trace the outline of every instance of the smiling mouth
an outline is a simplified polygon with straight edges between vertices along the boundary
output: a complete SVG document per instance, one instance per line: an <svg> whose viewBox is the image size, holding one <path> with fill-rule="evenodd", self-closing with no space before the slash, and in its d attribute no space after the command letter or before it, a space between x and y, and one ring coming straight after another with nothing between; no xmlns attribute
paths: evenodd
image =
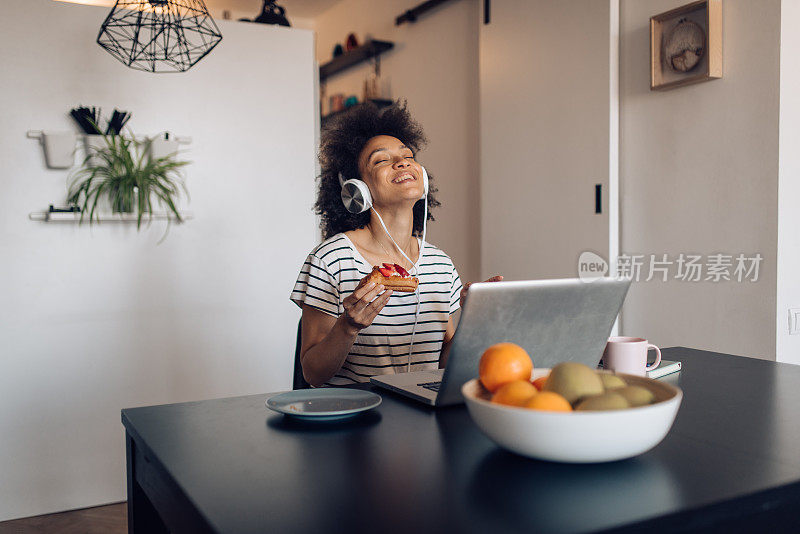
<svg viewBox="0 0 800 534"><path fill-rule="evenodd" d="M409 181L414 181L417 179L410 174L404 174L392 180L392 183L403 183Z"/></svg>

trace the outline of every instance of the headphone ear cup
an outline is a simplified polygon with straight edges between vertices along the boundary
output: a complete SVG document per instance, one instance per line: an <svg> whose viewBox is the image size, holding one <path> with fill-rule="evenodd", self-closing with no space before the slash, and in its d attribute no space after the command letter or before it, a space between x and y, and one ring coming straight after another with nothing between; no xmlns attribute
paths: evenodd
<svg viewBox="0 0 800 534"><path fill-rule="evenodd" d="M427 197L429 190L429 181L428 174L424 166L422 166L423 176L424 193L422 197L423 199Z"/></svg>
<svg viewBox="0 0 800 534"><path fill-rule="evenodd" d="M358 179L352 179L344 182L342 186L341 195L342 201L347 210L352 213L357 214L362 213L370 209L372 205L372 200L370 192L365 182Z"/></svg>

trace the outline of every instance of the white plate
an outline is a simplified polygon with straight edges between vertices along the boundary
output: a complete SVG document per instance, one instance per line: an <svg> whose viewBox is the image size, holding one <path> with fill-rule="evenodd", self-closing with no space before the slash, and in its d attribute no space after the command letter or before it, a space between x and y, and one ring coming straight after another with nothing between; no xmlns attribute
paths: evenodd
<svg viewBox="0 0 800 534"><path fill-rule="evenodd" d="M318 388L292 391L275 395L265 401L265 405L274 411L302 419L315 420L327 420L342 419L352 417L364 411L377 407L382 401L380 396L372 392L354 389L336 388Z"/></svg>

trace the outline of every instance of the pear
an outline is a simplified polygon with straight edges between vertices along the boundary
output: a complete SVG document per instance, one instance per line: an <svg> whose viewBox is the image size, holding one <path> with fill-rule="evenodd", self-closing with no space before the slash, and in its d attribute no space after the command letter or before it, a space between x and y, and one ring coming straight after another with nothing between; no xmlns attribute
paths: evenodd
<svg viewBox="0 0 800 534"><path fill-rule="evenodd" d="M599 375L606 391L619 389L627 386L626 382L620 377L609 373L602 372L597 374Z"/></svg>
<svg viewBox="0 0 800 534"><path fill-rule="evenodd" d="M655 397L653 393L647 389L641 386L635 386L631 385L614 391L625 398L632 408L647 405L653 403L655 399Z"/></svg>
<svg viewBox="0 0 800 534"><path fill-rule="evenodd" d="M550 391L561 394L571 405L583 397L600 394L605 391L602 380L594 370L585 365L574 362L566 362L555 365L543 387L543 391Z"/></svg>
<svg viewBox="0 0 800 534"><path fill-rule="evenodd" d="M616 410L629 408L630 406L624 397L620 395L615 391L607 392L597 395L590 396L583 399L575 406L575 411L597 411Z"/></svg>

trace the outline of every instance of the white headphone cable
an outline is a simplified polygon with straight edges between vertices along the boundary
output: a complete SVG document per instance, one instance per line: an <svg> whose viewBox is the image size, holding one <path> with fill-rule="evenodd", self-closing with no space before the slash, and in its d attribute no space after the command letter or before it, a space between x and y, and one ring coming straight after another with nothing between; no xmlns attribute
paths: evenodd
<svg viewBox="0 0 800 534"><path fill-rule="evenodd" d="M415 314L415 320L413 325L407 362L407 372L410 371L411 359L413 351L414 339L418 322L420 305L421 305L421 297L420 290L418 285L415 291L417 299ZM416 263L411 260L393 238L387 228L382 218L375 208L371 207L372 211L376 214L385 232L398 250L409 262L412 266L412 270L416 271L415 274L419 275L419 269ZM419 247L418 263L422 260L424 244L426 238L427 216L427 195L424 199L423 237Z"/></svg>
<svg viewBox="0 0 800 534"><path fill-rule="evenodd" d="M393 238L387 228L381 216L374 207L369 208L376 214L385 232L397 249L401 254L409 263L412 267L412 270L417 270L417 266L415 262L410 259L410 258L397 243ZM422 249L424 246L425 230L425 226L424 224L423 235L423 241L420 247L420 252L418 260L422 257ZM425 209L427 217L427 204Z"/></svg>
<svg viewBox="0 0 800 534"><path fill-rule="evenodd" d="M407 372L410 372L411 359L413 351L414 339L418 322L419 312L420 307L421 299L420 291L418 286L415 291L417 294L417 301L415 313L415 319L412 331L408 356L407 361Z"/></svg>

